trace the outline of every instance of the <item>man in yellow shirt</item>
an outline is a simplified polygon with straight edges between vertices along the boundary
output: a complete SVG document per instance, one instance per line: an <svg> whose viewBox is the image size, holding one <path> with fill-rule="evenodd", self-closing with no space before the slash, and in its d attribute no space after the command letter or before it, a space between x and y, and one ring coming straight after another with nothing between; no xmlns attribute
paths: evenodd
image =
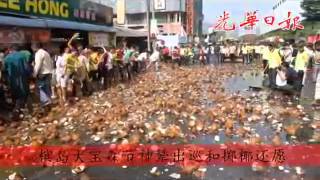
<svg viewBox="0 0 320 180"><path fill-rule="evenodd" d="M269 57L268 64L269 69L268 76L269 74L270 87L273 88L271 89L276 88L276 84L277 68L280 67L281 63L281 58L279 50L275 48L275 45L271 44L269 46L269 51L267 56Z"/></svg>
<svg viewBox="0 0 320 180"><path fill-rule="evenodd" d="M98 74L98 66L100 58L99 55L99 51L98 53L97 49L89 48L89 76L90 80L96 83L99 79Z"/></svg>
<svg viewBox="0 0 320 180"><path fill-rule="evenodd" d="M78 61L78 54L76 50L72 50L72 53L66 55L66 74L69 76L74 74L75 73Z"/></svg>
<svg viewBox="0 0 320 180"><path fill-rule="evenodd" d="M300 90L302 89L304 76L306 69L307 71L307 67L309 60L309 56L307 52L306 52L304 48L304 44L303 42L299 42L298 45L298 53L295 60L295 64L294 68L298 74L298 78L299 86L297 90L301 91Z"/></svg>
<svg viewBox="0 0 320 180"><path fill-rule="evenodd" d="M78 58L78 54L77 50L73 49L71 53L65 55L65 62L66 64L65 69L66 67L65 73L67 77L66 79L69 79L73 81L67 81L67 91L71 96L75 96L76 94L75 82L73 82L77 79L76 75L76 71L78 66L79 61Z"/></svg>
<svg viewBox="0 0 320 180"><path fill-rule="evenodd" d="M194 64L196 62L193 61L194 55L192 47L192 46L191 44L188 48L187 46L187 55L188 63L190 63Z"/></svg>
<svg viewBox="0 0 320 180"><path fill-rule="evenodd" d="M187 54L186 56L187 52L185 51L187 51L186 47L182 46L181 46L179 50L179 48L175 50L178 51L178 50L181 52L177 52L180 54L180 58L179 62L181 65L181 62L187 64L186 60L187 62ZM172 63L177 63L175 61ZM173 51L174 53L174 50Z"/></svg>

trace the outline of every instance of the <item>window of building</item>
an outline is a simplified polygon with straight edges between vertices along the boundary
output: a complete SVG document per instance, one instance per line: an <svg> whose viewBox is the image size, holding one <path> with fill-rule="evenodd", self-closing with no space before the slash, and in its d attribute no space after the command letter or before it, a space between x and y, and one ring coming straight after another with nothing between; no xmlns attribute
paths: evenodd
<svg viewBox="0 0 320 180"><path fill-rule="evenodd" d="M167 14L163 13L159 13L155 14L155 16L156 20L157 18L158 23L167 23Z"/></svg>
<svg viewBox="0 0 320 180"><path fill-rule="evenodd" d="M128 23L129 24L146 24L146 18L145 14L128 14L126 15Z"/></svg>
<svg viewBox="0 0 320 180"><path fill-rule="evenodd" d="M173 13L171 14L170 15L170 22L175 22L175 14Z"/></svg>

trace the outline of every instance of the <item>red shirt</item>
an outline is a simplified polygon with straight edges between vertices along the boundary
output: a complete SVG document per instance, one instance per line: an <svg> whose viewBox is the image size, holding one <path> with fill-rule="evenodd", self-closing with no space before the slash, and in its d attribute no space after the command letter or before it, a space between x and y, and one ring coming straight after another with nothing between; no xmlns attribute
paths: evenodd
<svg viewBox="0 0 320 180"><path fill-rule="evenodd" d="M169 47L168 49L167 47L163 49L163 55L169 55Z"/></svg>
<svg viewBox="0 0 320 180"><path fill-rule="evenodd" d="M122 60L124 55L124 53L123 49L117 49L116 52L117 55L116 56L118 60Z"/></svg>

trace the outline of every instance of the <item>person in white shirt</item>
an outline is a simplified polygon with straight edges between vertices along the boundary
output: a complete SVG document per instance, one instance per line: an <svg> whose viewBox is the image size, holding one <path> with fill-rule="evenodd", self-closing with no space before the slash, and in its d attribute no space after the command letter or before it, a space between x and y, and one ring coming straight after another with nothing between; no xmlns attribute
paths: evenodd
<svg viewBox="0 0 320 180"><path fill-rule="evenodd" d="M320 74L320 41L317 41L315 44L315 51L313 61L313 81L315 84L318 78L319 80L320 76L319 78Z"/></svg>
<svg viewBox="0 0 320 180"><path fill-rule="evenodd" d="M237 47L236 46L232 44L229 48L229 53L231 62L232 61L234 61L236 57L236 53Z"/></svg>
<svg viewBox="0 0 320 180"><path fill-rule="evenodd" d="M280 68L278 69L277 69L276 84L278 87L285 87L287 84L287 79L285 70L281 68Z"/></svg>
<svg viewBox="0 0 320 180"><path fill-rule="evenodd" d="M228 50L226 46L224 45L223 44L220 48L220 55L221 53L220 59L221 57L220 62L223 63L226 57L227 55L228 57Z"/></svg>
<svg viewBox="0 0 320 180"><path fill-rule="evenodd" d="M51 96L52 95L51 88L51 83L53 68L53 62L48 52L44 50L41 44L37 43L32 45L32 48L35 53L35 55L34 77L36 77L37 81L37 85L39 89L40 97L41 104L44 106L48 106L52 103Z"/></svg>
<svg viewBox="0 0 320 180"><path fill-rule="evenodd" d="M283 57L285 62L291 64L293 59L292 54L293 54L293 50L288 43L284 45L284 46L280 51L281 56Z"/></svg>
<svg viewBox="0 0 320 180"><path fill-rule="evenodd" d="M320 41L317 41L315 44L315 55L313 61L313 81L315 84L315 101L317 104L320 103Z"/></svg>
<svg viewBox="0 0 320 180"><path fill-rule="evenodd" d="M313 47L313 44L307 44L306 48L305 46L305 51L306 51L309 57L309 62L308 60L307 68L310 68L311 67L315 57L315 51Z"/></svg>
<svg viewBox="0 0 320 180"><path fill-rule="evenodd" d="M65 71L66 71L66 64L65 59L63 55L59 55L57 58L56 65L56 78L57 84L58 94L60 105L63 105L66 101L66 90L68 78Z"/></svg>
<svg viewBox="0 0 320 180"><path fill-rule="evenodd" d="M111 51L108 47L108 49L103 48L106 55L107 60L106 65L106 77L105 75L106 81L105 80L106 87L111 87L112 83L112 82L114 79L113 62L113 58L112 58L113 56L111 52L109 51Z"/></svg>
<svg viewBox="0 0 320 180"><path fill-rule="evenodd" d="M140 65L141 70L144 71L146 67L146 62L148 58L148 56L147 52L142 52L142 54L141 52L137 58L138 61Z"/></svg>
<svg viewBox="0 0 320 180"><path fill-rule="evenodd" d="M109 71L113 70L113 57L112 59L113 56L111 52L110 53L110 49L108 52L108 59L107 66Z"/></svg>
<svg viewBox="0 0 320 180"><path fill-rule="evenodd" d="M147 69L153 64L155 64L155 70L158 71L159 71L159 67L160 53L157 47L154 52L152 54L149 59L150 59L149 66L148 64Z"/></svg>
<svg viewBox="0 0 320 180"><path fill-rule="evenodd" d="M80 51L80 54L78 58L79 62L77 65L76 77L78 77L78 79L80 82L80 88L82 89L82 93L85 95L90 95L91 93L91 89L89 86L90 82L89 78L88 73L90 69L90 66L89 53L88 49L84 49Z"/></svg>

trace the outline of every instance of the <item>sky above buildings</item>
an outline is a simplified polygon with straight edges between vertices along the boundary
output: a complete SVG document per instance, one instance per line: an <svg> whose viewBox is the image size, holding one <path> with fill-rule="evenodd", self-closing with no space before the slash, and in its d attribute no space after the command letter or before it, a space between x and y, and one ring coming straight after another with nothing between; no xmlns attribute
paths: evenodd
<svg viewBox="0 0 320 180"><path fill-rule="evenodd" d="M239 25L245 18L245 13L258 10L257 15L259 19L261 19L266 16L274 15L277 18L285 18L283 17L287 12L284 10L289 10L293 12L298 14L301 12L301 8L299 6L301 0L287 0L286 4L280 9L284 9L282 13L278 13L283 10L279 10L275 15L273 9L272 11L273 6L277 4L280 0L203 0L203 8L204 20L205 24L212 25L217 22L219 16L223 15L224 10L230 12L230 18ZM258 26L261 30L263 32L267 31L268 27L261 23Z"/></svg>

